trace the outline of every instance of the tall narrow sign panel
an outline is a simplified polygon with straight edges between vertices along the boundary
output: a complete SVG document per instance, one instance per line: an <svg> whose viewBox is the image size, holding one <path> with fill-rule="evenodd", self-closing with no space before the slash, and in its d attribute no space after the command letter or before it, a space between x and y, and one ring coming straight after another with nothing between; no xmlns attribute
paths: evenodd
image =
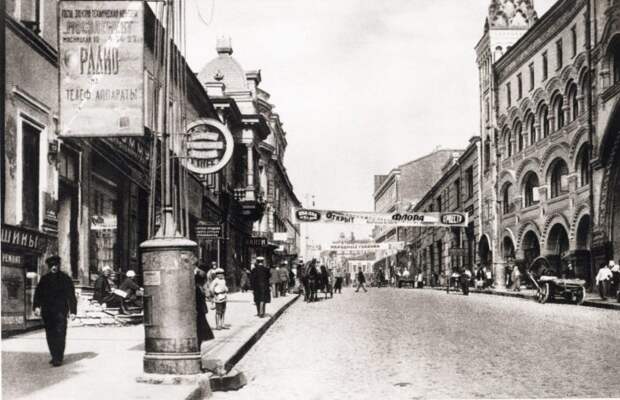
<svg viewBox="0 0 620 400"><path fill-rule="evenodd" d="M60 136L68 137L144 136L143 106L144 52L144 3L140 1L91 1L61 0L59 4L58 14L59 22L58 26L59 58Z"/></svg>

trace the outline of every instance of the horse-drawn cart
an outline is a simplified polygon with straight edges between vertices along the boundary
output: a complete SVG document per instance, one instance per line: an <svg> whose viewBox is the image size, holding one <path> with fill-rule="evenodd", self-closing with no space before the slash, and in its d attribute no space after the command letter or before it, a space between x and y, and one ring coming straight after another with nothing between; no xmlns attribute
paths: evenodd
<svg viewBox="0 0 620 400"><path fill-rule="evenodd" d="M563 298L568 301L571 301L578 305L583 304L586 295L585 280L579 279L566 279L557 277L552 268L549 262L546 258L541 256L535 259L530 266L527 273L537 290L537 299L540 303L544 303L555 298Z"/></svg>

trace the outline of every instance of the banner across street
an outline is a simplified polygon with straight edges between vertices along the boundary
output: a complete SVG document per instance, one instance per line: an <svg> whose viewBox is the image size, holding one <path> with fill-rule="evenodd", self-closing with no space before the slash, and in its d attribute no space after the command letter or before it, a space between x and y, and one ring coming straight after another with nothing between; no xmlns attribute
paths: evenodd
<svg viewBox="0 0 620 400"><path fill-rule="evenodd" d="M468 214L464 212L444 212L446 213L434 212L423 213L415 212L402 212L384 213L330 210L306 209L298 209L294 212L297 223L325 223L329 224L374 225L415 226L422 227L444 226L465 227L468 223Z"/></svg>

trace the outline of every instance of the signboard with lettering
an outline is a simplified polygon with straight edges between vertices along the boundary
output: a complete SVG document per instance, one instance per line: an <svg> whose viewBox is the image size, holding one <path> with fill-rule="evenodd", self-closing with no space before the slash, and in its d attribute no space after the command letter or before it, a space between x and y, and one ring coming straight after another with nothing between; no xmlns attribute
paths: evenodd
<svg viewBox="0 0 620 400"><path fill-rule="evenodd" d="M212 224L200 223L196 225L195 231L198 238L213 239L222 238L222 226L218 224Z"/></svg>
<svg viewBox="0 0 620 400"><path fill-rule="evenodd" d="M248 246L251 247L262 247L267 245L267 239L263 237L250 237L248 241Z"/></svg>
<svg viewBox="0 0 620 400"><path fill-rule="evenodd" d="M201 119L190 124L187 128L188 137L187 146L188 151L187 158L187 168L192 171L199 174L211 174L220 170L228 163L232 156L234 145L234 141L232 135L227 127L218 121L213 119Z"/></svg>
<svg viewBox="0 0 620 400"><path fill-rule="evenodd" d="M139 1L126 1L60 0L58 8L59 89L60 105L60 137L71 137L144 136L143 98L144 60L144 3Z"/></svg>
<svg viewBox="0 0 620 400"><path fill-rule="evenodd" d="M301 223L353 224L366 225L391 226L410 226L425 227L448 226L467 226L468 222L468 214L463 212L448 212L444 213L434 212L399 212L385 213L329 210L297 209L295 213L296 222Z"/></svg>
<svg viewBox="0 0 620 400"><path fill-rule="evenodd" d="M40 253L44 251L47 245L47 237L39 232L18 227L3 224L1 228L1 238L2 246L17 248L38 253Z"/></svg>

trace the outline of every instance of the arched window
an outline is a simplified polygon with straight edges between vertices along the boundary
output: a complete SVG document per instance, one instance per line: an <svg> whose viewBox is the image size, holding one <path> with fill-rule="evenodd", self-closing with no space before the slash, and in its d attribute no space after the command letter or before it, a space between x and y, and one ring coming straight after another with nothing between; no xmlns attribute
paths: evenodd
<svg viewBox="0 0 620 400"><path fill-rule="evenodd" d="M540 110L539 117L541 128L542 137L545 138L549 135L550 127L549 120L549 116L548 109L546 105L543 105Z"/></svg>
<svg viewBox="0 0 620 400"><path fill-rule="evenodd" d="M539 184L538 176L532 171L529 171L524 180L523 187L524 206L528 207L538 203L538 199L534 192L538 188Z"/></svg>
<svg viewBox="0 0 620 400"><path fill-rule="evenodd" d="M517 122L514 127L514 131L516 142L516 149L515 153L521 152L523 150L524 144L523 137L522 126L521 122Z"/></svg>
<svg viewBox="0 0 620 400"><path fill-rule="evenodd" d="M508 214L514 211L514 204L512 203L513 193L513 188L512 184L508 183L504 185L502 192L502 204L503 214Z"/></svg>
<svg viewBox="0 0 620 400"><path fill-rule="evenodd" d="M579 175L579 187L587 186L590 182L590 161L588 147L588 142L581 147L581 148L578 154L577 159L577 168Z"/></svg>
<svg viewBox="0 0 620 400"><path fill-rule="evenodd" d="M485 170L488 170L490 167L491 148L490 143L490 139L486 138L484 145L484 164Z"/></svg>
<svg viewBox="0 0 620 400"><path fill-rule="evenodd" d="M589 94L589 86L590 82L589 75L588 73L584 73L582 79L580 87L581 89L581 95L586 99Z"/></svg>
<svg viewBox="0 0 620 400"><path fill-rule="evenodd" d="M506 129L504 132L504 136L506 152L505 154L507 158L511 157L513 153L512 144L512 134L510 130Z"/></svg>
<svg viewBox="0 0 620 400"><path fill-rule="evenodd" d="M553 110L556 123L556 130L557 130L561 129L564 125L564 119L563 104L564 100L562 96L558 94L554 99L553 104Z"/></svg>
<svg viewBox="0 0 620 400"><path fill-rule="evenodd" d="M610 57L611 66L613 69L613 84L620 83L620 36L615 36L610 43L608 50Z"/></svg>
<svg viewBox="0 0 620 400"><path fill-rule="evenodd" d="M525 141L527 145L533 145L536 141L535 119L533 114L530 111L526 117L525 121L526 125L526 133L527 137L526 137Z"/></svg>
<svg viewBox="0 0 620 400"><path fill-rule="evenodd" d="M562 178L568 174L568 169L567 165L565 161L561 159L557 159L551 164L549 172L550 194L551 198L557 197L563 194L568 192L567 184L562 185Z"/></svg>
<svg viewBox="0 0 620 400"><path fill-rule="evenodd" d="M580 112L579 107L579 102L577 98L577 86L573 83L570 87L568 93L568 100L570 107L570 120L573 121L577 119L579 115Z"/></svg>

